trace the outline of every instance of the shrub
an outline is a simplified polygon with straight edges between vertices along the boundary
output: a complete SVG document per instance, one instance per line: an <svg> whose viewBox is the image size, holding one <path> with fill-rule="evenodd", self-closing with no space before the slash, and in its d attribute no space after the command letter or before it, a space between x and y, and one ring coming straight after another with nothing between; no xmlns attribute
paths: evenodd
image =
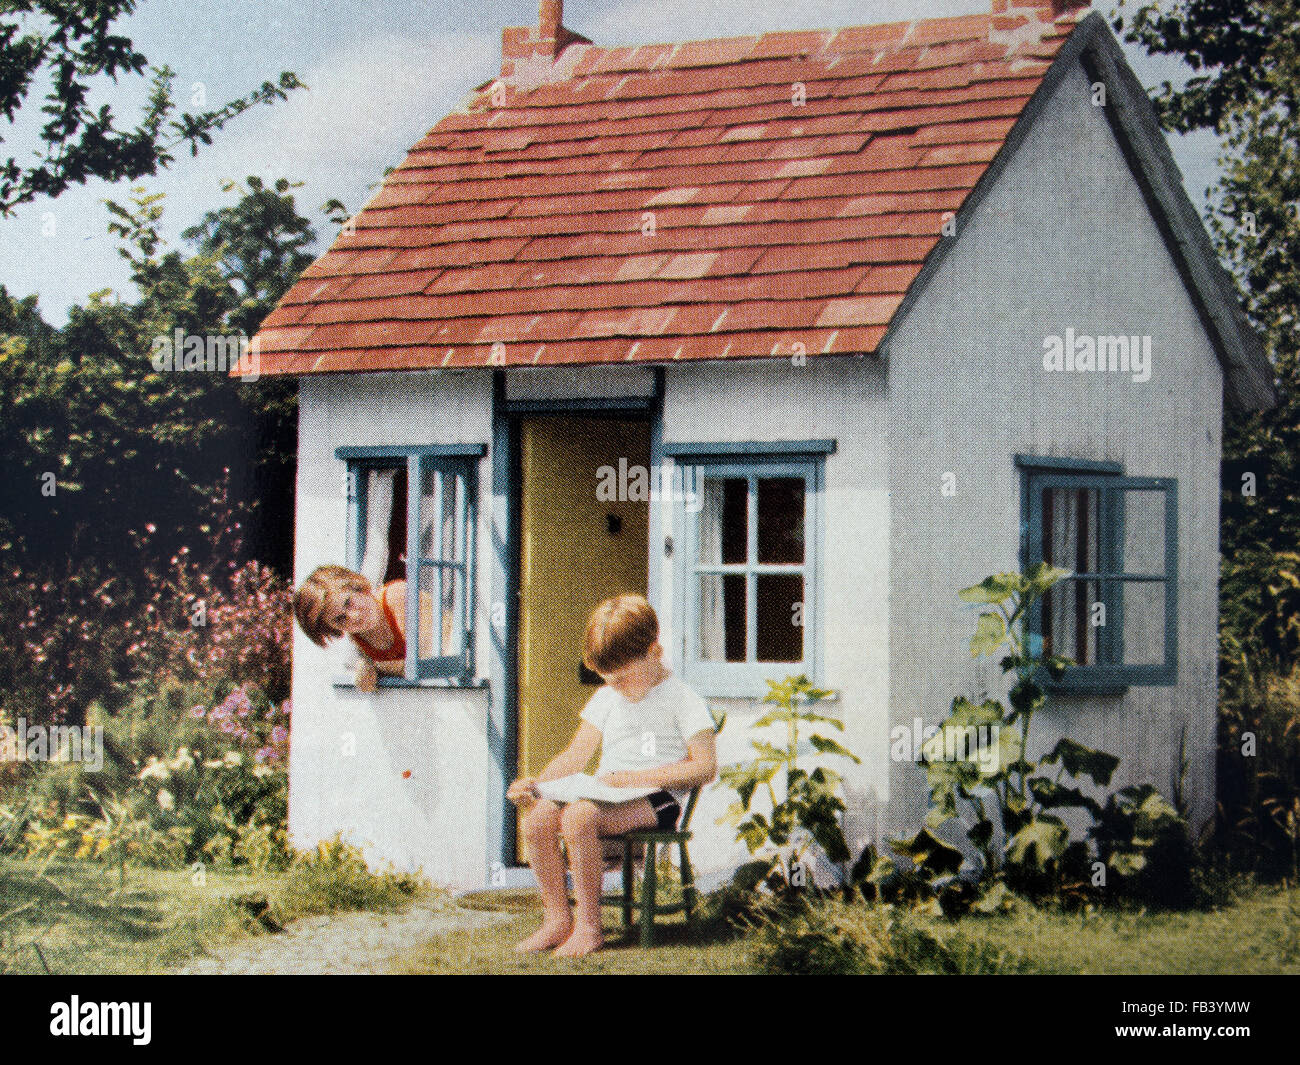
<svg viewBox="0 0 1300 1065"><path fill-rule="evenodd" d="M39 775L26 796L20 829L0 835L0 841L22 839L11 848L29 857L52 853L122 864L172 867L199 862L224 866L245 865L258 869L285 869L291 858L285 827L287 816L287 775L282 758L275 765L232 748L213 758L196 748L181 747L166 758L149 755L144 767L110 776L86 772L78 763L50 765ZM114 840L112 847L98 845L101 840Z"/></svg>
<svg viewBox="0 0 1300 1065"><path fill-rule="evenodd" d="M1021 971L1021 966L990 946L968 943L955 929L892 905L847 904L833 899L803 905L797 914L765 923L759 933L759 964L769 973L803 975L859 974L887 975L940 974L989 974Z"/></svg>
<svg viewBox="0 0 1300 1065"><path fill-rule="evenodd" d="M767 680L770 689L764 701L775 708L753 723L754 730L777 724L785 727L784 744L777 746L765 740L751 739L756 758L721 769L719 786L731 787L739 796L717 822L736 825L736 835L757 858L754 868L764 871L761 878L775 890L795 890L808 885L806 854L814 845L832 862L842 865L851 856L839 820L845 808L840 793L842 776L828 766L817 765L810 771L800 764L801 727L803 741L819 754L846 758L857 764L860 760L825 732L827 727L843 731L840 720L818 713L815 705L833 693L815 688L802 674L778 682ZM755 796L761 792L770 801L769 815L750 808Z"/></svg>
<svg viewBox="0 0 1300 1065"><path fill-rule="evenodd" d="M890 840L894 850L912 861L914 873L931 885L935 906L951 916L974 904L990 904L983 894L997 883L1034 899L1053 897L1081 904L1105 887L1110 897L1134 896L1150 904L1185 905L1190 901L1190 868L1193 856L1183 816L1150 785L1121 789L1102 804L1077 785L1085 777L1094 787L1107 788L1120 759L1064 737L1036 763L1029 760L1031 723L1046 702L1044 675L1059 679L1070 662L1061 656L1045 655L1025 624L1030 606L1068 573L1041 562L1025 574L1000 573L960 592L961 599L993 608L981 612L971 644L972 658L1007 651L1000 661L1003 672L1015 676L1006 701L988 698L978 705L960 695L953 702L950 716L922 749L932 804L923 829L910 839ZM955 820L979 856L978 891L958 879L964 854L933 834ZM863 879L880 887L897 880L892 862L872 856ZM1073 839L1061 812L1076 810L1089 826L1084 839ZM985 728L991 759L970 750L969 738ZM964 752L947 751L950 732L968 740ZM1099 861L1104 875L1094 875Z"/></svg>
<svg viewBox="0 0 1300 1065"><path fill-rule="evenodd" d="M238 685L257 689L277 704L289 695L292 587L270 569L254 561L238 565L243 533L223 487L206 502L212 517L198 527L197 551L181 545L163 569L145 561L129 575L112 570L94 557L69 558L58 572L26 573L11 563L0 577L0 642L9 652L0 657L0 706L9 720L23 714L31 724L81 723L92 703L114 712L135 697L165 688L170 681L207 688L217 699ZM132 546L135 556L150 559L156 528L148 523ZM0 558L10 558L5 544L0 544Z"/></svg>
<svg viewBox="0 0 1300 1065"><path fill-rule="evenodd" d="M274 903L276 911L287 921L302 916L352 909L379 910L395 910L401 908L428 886L422 877L389 871L371 872L360 850L336 836L331 840L322 842L314 850L296 854L277 891Z"/></svg>
<svg viewBox="0 0 1300 1065"><path fill-rule="evenodd" d="M1218 761L1219 806L1217 811L1214 845L1217 856L1235 870L1251 872L1268 881L1283 877L1300 880L1300 662L1283 674L1266 655L1251 656L1226 634L1221 637L1220 714Z"/></svg>

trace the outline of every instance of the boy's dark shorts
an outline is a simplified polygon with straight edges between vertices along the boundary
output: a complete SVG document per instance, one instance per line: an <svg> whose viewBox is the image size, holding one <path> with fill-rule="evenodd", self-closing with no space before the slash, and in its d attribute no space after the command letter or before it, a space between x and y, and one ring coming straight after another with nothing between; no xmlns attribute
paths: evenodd
<svg viewBox="0 0 1300 1065"><path fill-rule="evenodd" d="M681 814L681 809L675 798L668 792L664 790L659 790L646 797L654 809L658 819L658 831L673 831Z"/></svg>

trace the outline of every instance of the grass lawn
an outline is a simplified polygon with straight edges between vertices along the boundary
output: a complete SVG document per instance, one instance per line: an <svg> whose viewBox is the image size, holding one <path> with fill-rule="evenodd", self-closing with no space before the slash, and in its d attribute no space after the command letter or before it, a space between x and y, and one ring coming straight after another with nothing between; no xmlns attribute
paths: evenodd
<svg viewBox="0 0 1300 1065"><path fill-rule="evenodd" d="M1003 917L966 917L956 924L917 916L912 923L933 935L881 940L865 905L816 907L795 938L786 937L786 956L800 961L816 951L837 971L941 971L959 958L957 971L1106 974L1300 974L1300 888L1255 887L1214 911L1164 914L1119 910L1084 916L1028 907ZM50 863L0 859L0 973L150 973L167 969L219 943L264 933L246 910L230 903L233 896L264 895L281 920L338 908L401 908L412 898L404 892L374 890L332 873L314 880L293 882L284 874L208 870L203 886L194 884L189 871L128 870L123 891L114 867L71 861ZM678 916L661 919L654 949L642 950L637 929L625 935L617 910L605 911L607 948L586 960L559 960L546 955L517 957L511 947L538 927L541 909L535 892L481 893L461 899L464 908L504 910L508 920L483 928L453 932L412 946L388 962L396 973L682 974L762 972L767 951L761 935L731 933L717 922L689 930ZM868 951L842 949L875 936Z"/></svg>
<svg viewBox="0 0 1300 1065"><path fill-rule="evenodd" d="M1232 906L1208 912L1147 914L1107 912L1087 917L1024 908L1024 912L1004 917L964 920L959 926L964 939L1003 950L1008 957L1022 960L1036 972L1047 974L1300 974L1300 887L1287 889L1259 887Z"/></svg>
<svg viewBox="0 0 1300 1065"><path fill-rule="evenodd" d="M251 921L225 899L247 893L269 894L274 888L277 875L208 871L204 887L194 886L189 870L128 869L124 889L120 891L117 867L73 861L46 863L0 858L0 972L15 974L57 973L114 974L157 972L203 951L207 945L249 934Z"/></svg>
<svg viewBox="0 0 1300 1065"><path fill-rule="evenodd" d="M954 952L980 961L974 971L1058 974L1300 974L1300 889L1256 888L1232 906L1210 912L1174 913L1113 912L1084 916L1022 907L1019 913L998 917L968 917L956 923L920 918L920 923L946 942L976 949ZM510 922L474 932L440 937L412 949L392 962L395 971L407 973L541 973L549 974L696 973L753 973L763 971L763 943L758 935L693 937L679 919L666 919L654 949L642 950L635 930L626 937L616 910L605 914L607 948L585 960L565 960L543 955L519 958L511 947L535 929L541 917L536 896L516 892L501 905L515 915ZM923 947L912 945L899 952L906 969L942 971L937 959L926 958ZM831 939L854 935L854 924L829 916L823 927ZM486 895L466 899L467 904L491 905Z"/></svg>
<svg viewBox="0 0 1300 1065"><path fill-rule="evenodd" d="M655 946L647 951L640 946L639 927L626 934L618 910L607 909L603 916L607 947L585 959L556 959L547 954L516 956L512 946L536 930L541 920L540 897L533 891L504 893L485 892L461 898L461 903L472 908L504 910L513 916L508 922L477 930L441 936L413 949L393 961L394 972L416 974L482 973L487 974L623 974L656 973L691 974L752 973L760 971L752 955L757 944L753 939L726 934L712 936L691 934L680 913L659 919L656 926Z"/></svg>
<svg viewBox="0 0 1300 1065"><path fill-rule="evenodd" d="M403 879L368 876L356 862L324 863L287 872L259 873L209 868L198 885L189 870L127 869L123 888L116 866L71 860L47 861L0 858L0 973L146 974L166 970L221 943L254 935L269 935L264 920L283 924L300 917L343 910L404 910L415 897L436 889ZM239 896L253 905L237 904Z"/></svg>

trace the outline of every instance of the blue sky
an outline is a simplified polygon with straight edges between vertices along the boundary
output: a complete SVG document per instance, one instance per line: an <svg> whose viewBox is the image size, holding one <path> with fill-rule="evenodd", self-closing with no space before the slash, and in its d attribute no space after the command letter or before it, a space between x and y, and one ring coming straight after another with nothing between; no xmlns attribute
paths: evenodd
<svg viewBox="0 0 1300 1065"><path fill-rule="evenodd" d="M398 164L412 144L473 87L499 73L501 27L536 23L537 0L142 0L135 14L118 25L153 63L176 70L175 90L182 109L193 110L191 95L200 91L213 108L291 69L309 86L270 108L259 108L236 119L193 159L186 153L146 186L167 195L163 230L172 247L180 244L179 231L234 198L221 190L223 181L256 174L271 182L283 176L305 184L295 191L299 211L313 220L322 252L336 231L317 209L333 196L354 210L368 199L386 166ZM989 0L798 0L567 0L564 23L600 44L636 44L974 13L986 10ZM62 325L71 304L84 303L91 292L109 287L133 299L126 266L106 230L105 197L125 202L129 185L96 182L29 205L0 221L0 282L17 298L37 293L46 320ZM1171 142L1194 203L1199 207L1216 174L1217 141L1204 134ZM27 161L40 106L30 101L17 127L0 126L0 155ZM133 124L144 87L124 82L91 103L111 102L122 126ZM1181 67L1124 46L1144 85L1179 76Z"/></svg>

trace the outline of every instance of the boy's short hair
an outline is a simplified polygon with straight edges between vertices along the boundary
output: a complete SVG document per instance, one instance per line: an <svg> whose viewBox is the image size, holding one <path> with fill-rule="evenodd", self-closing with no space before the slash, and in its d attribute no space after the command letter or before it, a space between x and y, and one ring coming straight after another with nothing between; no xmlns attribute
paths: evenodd
<svg viewBox="0 0 1300 1065"><path fill-rule="evenodd" d="M325 647L327 640L345 635L325 620L327 602L331 593L342 595L349 591L368 593L372 590L369 581L361 574L342 566L334 565L325 565L316 568L296 591L293 598L294 613L305 634L318 646Z"/></svg>
<svg viewBox="0 0 1300 1065"><path fill-rule="evenodd" d="M587 623L584 640L584 664L590 669L600 674L608 674L645 655L659 637L659 623L654 609L643 596L636 594L623 594L602 602L591 614Z"/></svg>

